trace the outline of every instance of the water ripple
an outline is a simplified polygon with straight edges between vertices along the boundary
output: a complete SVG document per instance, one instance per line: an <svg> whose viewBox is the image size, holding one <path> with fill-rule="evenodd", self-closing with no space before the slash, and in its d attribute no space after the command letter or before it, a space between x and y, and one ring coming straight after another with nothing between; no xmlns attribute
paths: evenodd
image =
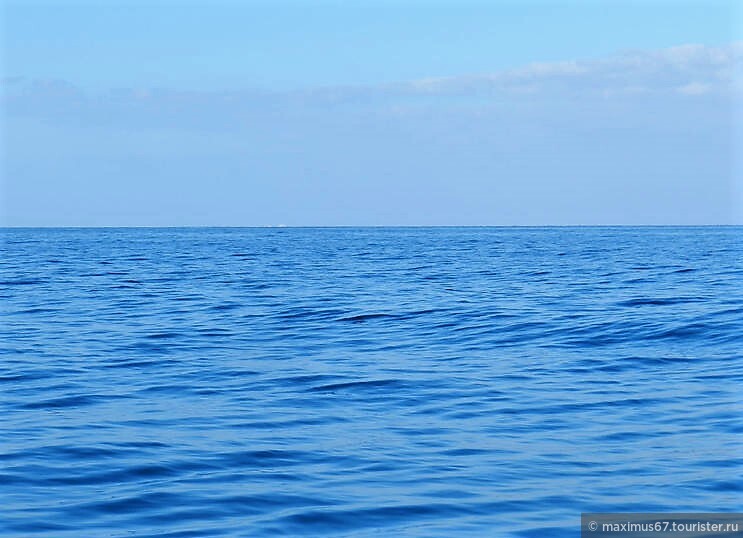
<svg viewBox="0 0 743 538"><path fill-rule="evenodd" d="M738 511L743 487L743 400L741 227L675 228L31 229L2 230L0 361L0 496L3 500L2 537L74 538L81 536L181 538L203 536L449 536L578 537L580 511Z"/></svg>

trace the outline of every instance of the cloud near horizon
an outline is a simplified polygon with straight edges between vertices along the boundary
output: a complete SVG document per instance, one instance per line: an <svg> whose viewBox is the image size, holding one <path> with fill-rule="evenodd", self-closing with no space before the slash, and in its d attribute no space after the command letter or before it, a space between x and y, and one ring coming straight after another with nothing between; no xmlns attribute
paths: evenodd
<svg viewBox="0 0 743 538"><path fill-rule="evenodd" d="M261 91L253 89L210 91L142 88L91 92L67 82L5 78L2 93L5 122L3 168L4 225L177 225L500 224L645 224L743 223L743 190L737 152L735 107L740 107L743 43L724 46L687 45L651 51L631 51L604 58L534 64L489 74L425 79L382 85L311 88L294 91Z"/></svg>
<svg viewBox="0 0 743 538"><path fill-rule="evenodd" d="M484 104L497 99L534 98L544 96L551 98L578 97L607 98L645 94L649 96L681 95L686 96L712 95L734 97L743 89L743 42L734 42L728 45L717 47L695 44L687 44L663 49L646 51L628 51L605 58L529 64L520 68L486 74L451 77L435 77L382 85L324 87L287 91L240 89L207 92L167 88L143 88L115 89L97 93L86 91L70 81L50 80L31 80L21 77L5 77L0 88L6 113L32 114L43 111L46 105L65 105L73 107L97 107L107 104L122 106L147 103L203 106L212 105L301 107L340 104L396 104L411 105L418 102L429 103L430 99L467 98Z"/></svg>
<svg viewBox="0 0 743 538"><path fill-rule="evenodd" d="M407 85L412 91L439 93L500 92L532 93L557 90L566 91L595 92L603 96L640 92L696 94L739 90L740 69L743 65L743 42L735 42L723 47L713 47L696 44L689 44L651 51L629 51L606 58L598 59L530 64L524 67L489 75L478 75L467 77L436 78L412 82ZM697 89L689 93L689 87Z"/></svg>

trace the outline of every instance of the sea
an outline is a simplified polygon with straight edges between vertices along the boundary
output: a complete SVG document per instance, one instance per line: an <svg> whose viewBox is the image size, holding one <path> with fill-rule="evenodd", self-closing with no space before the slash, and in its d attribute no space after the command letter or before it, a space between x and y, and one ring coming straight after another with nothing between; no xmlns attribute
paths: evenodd
<svg viewBox="0 0 743 538"><path fill-rule="evenodd" d="M743 512L743 227L716 227L146 228L1 229L0 234L0 532L1 538L342 536L347 537L579 537L581 512Z"/></svg>

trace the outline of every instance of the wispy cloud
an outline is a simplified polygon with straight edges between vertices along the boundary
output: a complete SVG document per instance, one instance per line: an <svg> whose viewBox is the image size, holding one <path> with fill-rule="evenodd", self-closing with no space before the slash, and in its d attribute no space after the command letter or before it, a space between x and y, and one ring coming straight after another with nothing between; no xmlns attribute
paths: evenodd
<svg viewBox="0 0 743 538"><path fill-rule="evenodd" d="M697 95L710 92L728 92L734 90L743 65L743 43L737 42L721 48L692 44L651 51L630 51L607 58L532 64L519 68L491 74L436 78L414 81L400 85L399 89L418 94L509 94L548 92L596 93L605 96L643 92L661 93L678 92L688 95Z"/></svg>
<svg viewBox="0 0 743 538"><path fill-rule="evenodd" d="M26 223L26 215L38 212L38 192L45 193L50 222L69 222L79 194L93 192L103 215L126 215L126 207L142 208L156 223L175 193L190 192L191 212L210 202L233 223L270 222L308 223L293 213L304 208L306 218L328 223L317 215L338 214L337 223L359 222L378 223L381 210L398 222L429 223L433 214L444 220L475 223L740 222L742 213L730 186L741 177L735 159L733 99L739 100L743 46L738 43L722 47L687 45L660 50L627 52L609 57L534 64L495 73L405 81L397 84L305 89L291 92L244 89L204 92L175 89L135 88L93 92L64 81L5 80L2 85L5 138L5 168L2 178L13 192L13 222ZM148 193L167 193L167 203Z"/></svg>
<svg viewBox="0 0 743 538"><path fill-rule="evenodd" d="M529 64L516 69L476 75L420 79L385 85L310 88L294 91L275 91L240 89L205 92L178 89L133 88L91 92L66 81L32 80L17 77L4 79L0 87L0 98L5 116L38 118L47 123L132 128L171 128L216 132L259 130L264 126L337 122L349 126L356 116L383 114L392 117L411 114L460 114L457 110L477 114L498 108L500 116L512 114L511 109L518 108L523 117L543 113L564 116L579 114L590 103L595 110L611 111L613 106L663 106L673 101L683 108L683 102L717 98L721 107L742 95L743 42L725 46L685 45L658 50L626 52L605 58Z"/></svg>
<svg viewBox="0 0 743 538"><path fill-rule="evenodd" d="M714 47L696 44L689 44L657 50L641 50L629 51L605 58L529 64L519 68L497 72L465 76L428 78L383 85L326 87L289 91L236 90L213 92L197 92L147 88L114 90L94 96L66 81L44 80L30 80L19 77L4 78L0 87L9 105L28 98L53 101L100 100L147 102L164 99L183 102L207 99L228 103L240 102L298 104L322 104L350 102L366 102L399 98L463 96L484 97L495 95L533 95L541 93L593 94L604 97L640 93L673 93L691 96L713 93L739 91L743 70L743 42L736 42L725 46Z"/></svg>

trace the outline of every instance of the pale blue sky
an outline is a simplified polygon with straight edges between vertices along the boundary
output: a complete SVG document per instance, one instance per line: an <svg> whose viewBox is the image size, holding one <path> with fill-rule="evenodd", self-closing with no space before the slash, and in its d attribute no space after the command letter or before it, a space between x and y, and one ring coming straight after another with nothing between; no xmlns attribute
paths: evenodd
<svg viewBox="0 0 743 538"><path fill-rule="evenodd" d="M736 1L530 2L357 1L335 2L3 2L3 108L2 225L152 225L639 224L743 223L735 112L740 99L741 9Z"/></svg>

